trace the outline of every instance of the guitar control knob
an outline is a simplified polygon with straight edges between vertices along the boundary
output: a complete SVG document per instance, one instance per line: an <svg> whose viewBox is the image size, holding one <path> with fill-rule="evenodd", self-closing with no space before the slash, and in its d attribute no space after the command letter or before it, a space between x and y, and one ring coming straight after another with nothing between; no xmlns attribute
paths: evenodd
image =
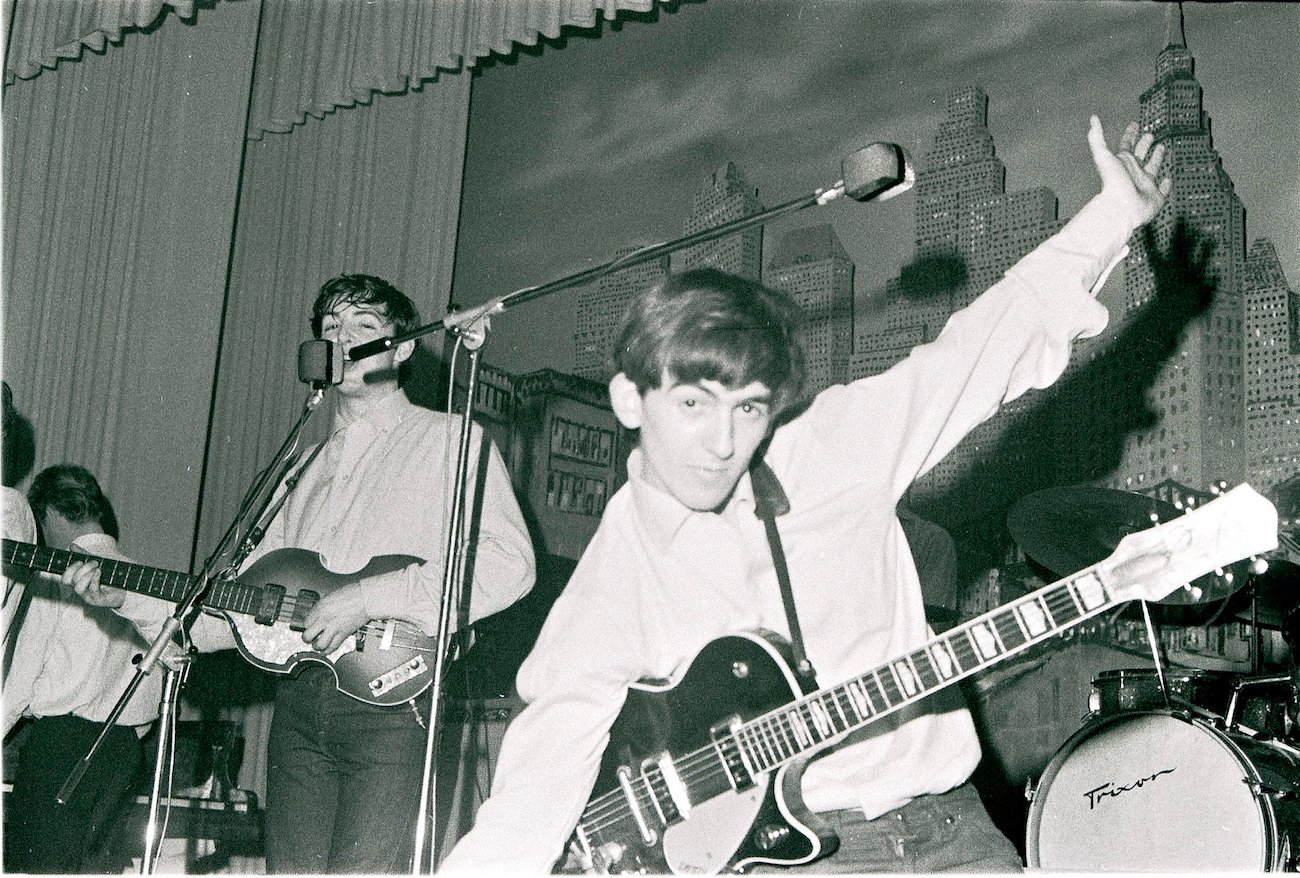
<svg viewBox="0 0 1300 878"><path fill-rule="evenodd" d="M760 850L769 851L783 842L791 835L791 827L775 824L766 824L755 829L752 835L752 841Z"/></svg>
<svg viewBox="0 0 1300 878"><path fill-rule="evenodd" d="M732 672L735 677L739 679L744 679L750 674L750 667L746 662L740 661L734 661L732 664Z"/></svg>

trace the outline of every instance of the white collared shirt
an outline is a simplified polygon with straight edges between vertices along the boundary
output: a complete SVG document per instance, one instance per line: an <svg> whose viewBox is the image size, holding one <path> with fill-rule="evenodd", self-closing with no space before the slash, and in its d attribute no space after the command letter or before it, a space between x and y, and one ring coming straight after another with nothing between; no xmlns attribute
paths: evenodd
<svg viewBox="0 0 1300 878"><path fill-rule="evenodd" d="M35 577L27 586L32 599L20 629L3 695L6 734L23 714L40 717L72 715L98 723L106 719L137 670L132 658L147 651L149 644L133 624L110 609L86 605L69 586ZM163 673L161 667L147 675L118 719L118 725L135 726L142 736L158 715ZM128 562L114 538L103 533L79 536L72 547L75 552ZM152 602L165 617L172 606L154 598L140 598Z"/></svg>
<svg viewBox="0 0 1300 878"><path fill-rule="evenodd" d="M823 686L841 683L912 651L931 639L915 567L895 509L905 490L1003 402L1054 381L1066 367L1072 339L1101 332L1108 314L1093 295L1120 257L1132 226L1119 206L1098 195L1058 234L1025 257L975 303L954 315L940 336L886 373L823 391L801 416L777 429L765 458L789 495L791 511L778 519L807 653ZM490 797L480 808L474 828L443 863L443 869L545 872L557 858L588 800L612 722L620 712L628 685L641 678L680 675L701 647L719 636L758 627L789 635L763 525L753 514L752 488L746 475L722 512L693 512L643 479L639 451L628 461L629 483L611 498L598 530L519 672L518 689L528 705L506 729ZM810 763L801 787L806 805L815 811L857 807L870 819L926 793L942 793L968 780L981 756L974 726L962 699L951 688L865 728L850 743Z"/></svg>

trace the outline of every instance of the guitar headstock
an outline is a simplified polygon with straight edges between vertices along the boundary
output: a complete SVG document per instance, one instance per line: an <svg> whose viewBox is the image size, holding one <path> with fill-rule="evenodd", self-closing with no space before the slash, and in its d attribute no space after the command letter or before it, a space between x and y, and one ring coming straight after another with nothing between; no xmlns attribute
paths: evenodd
<svg viewBox="0 0 1300 878"><path fill-rule="evenodd" d="M1125 536L1111 556L1097 566L1115 600L1139 600L1158 601L1193 579L1247 557L1274 549L1278 544L1278 516L1273 504L1245 483L1175 519Z"/></svg>

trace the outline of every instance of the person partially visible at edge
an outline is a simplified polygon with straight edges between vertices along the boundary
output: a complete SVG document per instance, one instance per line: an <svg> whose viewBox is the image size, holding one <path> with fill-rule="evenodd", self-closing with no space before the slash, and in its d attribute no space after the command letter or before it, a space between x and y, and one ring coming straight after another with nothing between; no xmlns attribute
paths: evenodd
<svg viewBox="0 0 1300 878"><path fill-rule="evenodd" d="M57 802L55 797L74 769L89 752L104 723L136 672L135 657L146 652L159 627L136 626L105 608L88 605L76 597L70 585L33 576L27 583L30 601L18 632L3 699L5 736L25 716L32 727L19 749L12 799L6 803L5 870L12 872L51 873L101 872L110 864L97 857L125 803L144 756L141 741L159 715L162 674L147 674L110 731L66 805ZM27 496L48 548L126 561L118 543L118 524L113 507L93 475L82 466L63 464L47 468L35 476ZM163 613L169 606L157 600Z"/></svg>
<svg viewBox="0 0 1300 878"><path fill-rule="evenodd" d="M642 831L661 839L664 823L642 786L622 791L614 779L610 812L575 833L630 686L642 678L678 680L700 649L721 636L760 629L791 635L764 526L755 515L757 462L771 468L790 506L778 523L808 658L822 687L845 682L919 648L931 638L913 560L895 509L905 490L1005 401L1055 381L1067 365L1072 339L1101 332L1109 316L1094 294L1123 254L1130 234L1157 214L1171 183L1159 178L1164 150L1130 124L1113 154L1094 116L1086 138L1103 187L1062 230L1018 262L998 283L950 319L940 335L884 374L828 388L801 406L802 356L796 339L797 309L788 295L709 268L671 276L632 302L618 337L610 396L616 416L640 438L628 462L629 482L611 498L599 527L516 678L525 706L505 732L489 798L480 806L474 827L443 862L444 872L545 872L565 856L581 867L638 851ZM994 827L969 780L982 754L972 719L957 690L950 687L865 726L808 765L795 797L782 797L797 818L838 833L837 852L818 834L788 871L851 872L1019 871L1023 866L1014 845ZM733 831L690 802L691 838L677 869L722 868L735 851L709 847ZM626 846L602 844L613 814L622 814ZM642 827L617 807L636 799ZM665 802L681 799L667 772ZM750 835L742 826L735 847Z"/></svg>
<svg viewBox="0 0 1300 878"><path fill-rule="evenodd" d="M443 573L445 514L460 418L414 406L399 385L403 368L416 346L408 340L380 354L345 365L341 383L333 387L333 422L318 457L306 448L293 472L302 472L244 569L274 549L294 547L318 551L330 571L358 571L377 555L406 555L423 559L391 572L366 577L326 594L306 616L302 640L327 656L370 619L395 618L411 621L429 635L437 632ZM279 873L389 873L411 869L430 707L430 691L398 706L375 706L338 691L331 670L313 661L278 682L269 741L265 840L268 871ZM471 459L486 461L468 600L470 622L504 609L529 591L536 575L532 544L500 454L476 425L472 428ZM362 343L407 332L420 324L412 301L384 279L364 274L344 274L326 281L312 306L312 334L342 346L345 352ZM117 594L86 581L85 599L119 604L118 612L136 617L138 596ZM215 624L211 617L200 617L196 633ZM481 482L476 464L468 484Z"/></svg>

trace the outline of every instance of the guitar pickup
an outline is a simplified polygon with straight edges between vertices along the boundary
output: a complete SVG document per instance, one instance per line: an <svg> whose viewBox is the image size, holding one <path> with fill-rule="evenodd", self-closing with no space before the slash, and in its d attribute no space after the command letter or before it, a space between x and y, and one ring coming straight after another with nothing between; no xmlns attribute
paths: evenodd
<svg viewBox="0 0 1300 878"><path fill-rule="evenodd" d="M739 792L755 785L754 777L756 773L746 760L735 734L742 724L739 716L732 716L723 722L711 727L710 734L716 753L733 789Z"/></svg>
<svg viewBox="0 0 1300 878"><path fill-rule="evenodd" d="M289 626L291 630L300 631L305 630L305 620L310 611L320 601L320 593L303 588L296 596L291 620Z"/></svg>
<svg viewBox="0 0 1300 878"><path fill-rule="evenodd" d="M261 597L254 617L257 624L272 626L278 618L286 590L282 585L267 584L261 590Z"/></svg>

